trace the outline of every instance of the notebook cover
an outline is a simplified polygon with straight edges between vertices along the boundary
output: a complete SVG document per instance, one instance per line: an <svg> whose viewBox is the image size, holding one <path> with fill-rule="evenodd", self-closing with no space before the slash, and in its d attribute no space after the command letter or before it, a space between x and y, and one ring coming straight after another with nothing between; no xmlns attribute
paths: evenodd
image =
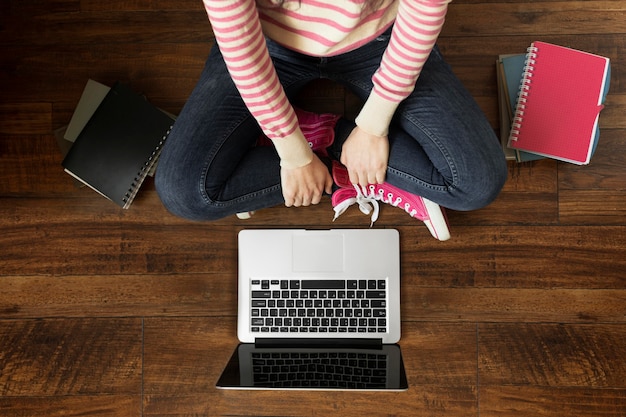
<svg viewBox="0 0 626 417"><path fill-rule="evenodd" d="M156 162L164 141L174 120L158 109L141 96L132 91L129 87L118 83L112 88L83 129L63 161L62 165L67 172L123 208L128 208L132 202L145 177Z"/></svg>
<svg viewBox="0 0 626 417"><path fill-rule="evenodd" d="M498 106L500 136L500 140L503 152L507 160L516 160L515 151L508 147L508 142L511 124L512 115L510 114L508 102L509 98L507 91L507 89L503 66L502 55L501 55L496 62L497 89L498 91Z"/></svg>
<svg viewBox="0 0 626 417"><path fill-rule="evenodd" d="M64 136L67 141L74 142L82 130L99 106L110 90L110 87L90 79L89 79L83 91L83 92L65 132Z"/></svg>
<svg viewBox="0 0 626 417"><path fill-rule="evenodd" d="M519 162L525 162L537 160L546 158L544 156L507 147L508 143L511 126L514 118L514 114L516 107L517 100L524 72L526 58L526 54L513 54L499 57L502 67L502 74L504 85L504 95L505 105L507 109L508 125L505 135L503 139L509 159L513 159Z"/></svg>
<svg viewBox="0 0 626 417"><path fill-rule="evenodd" d="M534 42L529 49L520 96L517 101L515 117L509 140L510 147L577 164L588 164L591 156L598 127L598 119L605 93L605 87L609 81L609 59L597 55L543 42Z"/></svg>

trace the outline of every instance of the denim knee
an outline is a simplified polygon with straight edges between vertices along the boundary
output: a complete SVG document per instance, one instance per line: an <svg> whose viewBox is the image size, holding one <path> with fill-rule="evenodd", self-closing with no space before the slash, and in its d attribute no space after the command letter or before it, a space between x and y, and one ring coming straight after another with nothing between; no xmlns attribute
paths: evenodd
<svg viewBox="0 0 626 417"><path fill-rule="evenodd" d="M481 169L476 169L472 172L471 176L464 179L465 186L461 183L455 184L451 186L451 192L454 196L454 200L447 205L448 208L460 211L470 211L480 209L485 207L492 203L499 195L508 178L508 167L505 158L495 158L483 164Z"/></svg>

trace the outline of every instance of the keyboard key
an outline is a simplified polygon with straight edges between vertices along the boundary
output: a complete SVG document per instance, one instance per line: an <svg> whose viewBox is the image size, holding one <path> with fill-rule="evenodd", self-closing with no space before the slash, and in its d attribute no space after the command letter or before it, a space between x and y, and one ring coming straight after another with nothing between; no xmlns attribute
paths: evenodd
<svg viewBox="0 0 626 417"><path fill-rule="evenodd" d="M271 291L252 291L252 298L271 298Z"/></svg>
<svg viewBox="0 0 626 417"><path fill-rule="evenodd" d="M314 289L318 290L323 289L346 289L346 284L345 280L302 280L301 285L301 289Z"/></svg>
<svg viewBox="0 0 626 417"><path fill-rule="evenodd" d="M366 291L366 297L371 299L375 299L386 298L386 292L384 291Z"/></svg>

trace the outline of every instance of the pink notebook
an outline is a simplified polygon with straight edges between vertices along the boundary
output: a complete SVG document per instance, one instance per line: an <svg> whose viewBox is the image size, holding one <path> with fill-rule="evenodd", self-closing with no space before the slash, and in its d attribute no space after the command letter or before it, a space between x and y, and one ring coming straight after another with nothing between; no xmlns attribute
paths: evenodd
<svg viewBox="0 0 626 417"><path fill-rule="evenodd" d="M509 139L509 147L580 165L589 163L598 131L598 120L609 82L609 59L597 55L543 42L533 42L529 48L514 119Z"/></svg>

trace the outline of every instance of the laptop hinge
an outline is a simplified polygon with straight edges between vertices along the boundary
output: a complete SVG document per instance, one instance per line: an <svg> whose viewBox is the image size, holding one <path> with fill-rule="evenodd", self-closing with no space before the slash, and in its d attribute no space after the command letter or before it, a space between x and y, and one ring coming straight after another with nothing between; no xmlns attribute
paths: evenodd
<svg viewBox="0 0 626 417"><path fill-rule="evenodd" d="M303 347L320 348L382 348L382 339L336 338L313 338L309 339L303 338L255 338L255 347L274 347L299 348Z"/></svg>

